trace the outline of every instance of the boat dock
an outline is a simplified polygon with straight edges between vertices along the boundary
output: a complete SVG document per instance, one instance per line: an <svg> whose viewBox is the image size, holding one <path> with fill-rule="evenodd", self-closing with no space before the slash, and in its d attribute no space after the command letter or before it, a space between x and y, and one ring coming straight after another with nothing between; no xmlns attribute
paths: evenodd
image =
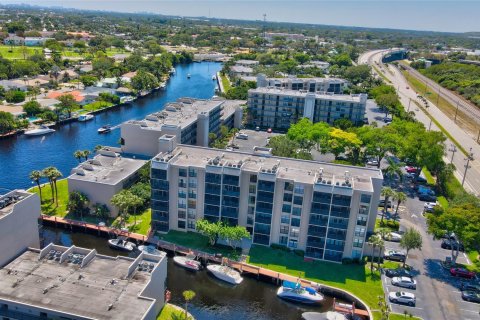
<svg viewBox="0 0 480 320"><path fill-rule="evenodd" d="M41 215L40 220L44 223L72 230L83 230L90 233L96 233L100 236L116 237L123 236L135 241L137 244L144 243L155 245L160 249L184 255L193 254L204 260L205 263L212 262L225 264L236 269L243 274L249 274L260 279L268 279L279 285L284 280L300 283L302 286L315 288L318 291L332 295L346 301L354 302L356 300L366 307L360 300L344 290L336 288L297 277L256 266L243 262L232 261L217 254L212 254L196 250L165 241L156 239L151 234L145 235L134 233L96 224L47 215ZM335 304L334 311L352 313L352 310L346 307L346 304ZM369 319L369 311L355 308L354 309L355 314L365 319Z"/></svg>

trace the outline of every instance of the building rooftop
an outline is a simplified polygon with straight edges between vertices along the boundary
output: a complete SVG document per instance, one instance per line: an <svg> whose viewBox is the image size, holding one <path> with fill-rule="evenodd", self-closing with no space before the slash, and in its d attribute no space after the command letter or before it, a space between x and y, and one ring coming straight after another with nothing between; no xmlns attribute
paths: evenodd
<svg viewBox="0 0 480 320"><path fill-rule="evenodd" d="M166 104L164 109L158 112L148 115L145 119L140 121L136 120L132 120L125 122L127 123L140 125L144 130L156 130L161 131L163 125L185 128L197 121L199 113L208 113L219 106L223 107L223 114L222 119L234 113L235 107L245 103L245 101L237 100L228 100L220 99L202 100L190 98L182 98L175 102Z"/></svg>
<svg viewBox="0 0 480 320"><path fill-rule="evenodd" d="M97 254L95 250L84 249L73 246L69 247L58 246L51 244L41 250L29 249L13 261L0 270L0 300L4 299L30 305L41 308L57 310L69 314L96 319L142 319L144 315L153 305L156 300L142 295L143 291L150 280L153 273L165 255L155 256L142 253L137 259L122 257L114 258Z"/></svg>
<svg viewBox="0 0 480 320"><path fill-rule="evenodd" d="M13 211L15 204L23 200L28 197L32 196L34 194L21 190L15 190L2 195L0 195L0 219L5 216L9 214Z"/></svg>
<svg viewBox="0 0 480 320"><path fill-rule="evenodd" d="M230 68L231 72L238 73L253 73L253 69L250 67L248 67L240 65L235 65Z"/></svg>
<svg viewBox="0 0 480 320"><path fill-rule="evenodd" d="M258 65L259 63L259 61L253 60L237 60L235 63L238 65L251 66Z"/></svg>
<svg viewBox="0 0 480 320"><path fill-rule="evenodd" d="M245 171L262 173L274 175L278 178L309 184L323 184L329 186L347 187L365 191L373 192L372 178L379 179L384 179L381 171L377 169L351 166L322 162L277 157L265 155L263 152L257 153L250 153L210 149L196 146L180 145L170 153L161 153L152 159L155 162L168 162L169 164L186 167L193 167L204 168L208 166L228 168L236 170L240 169Z"/></svg>
<svg viewBox="0 0 480 320"><path fill-rule="evenodd" d="M80 164L76 167L72 169L71 174L68 179L87 181L112 185L115 185L131 176L141 168L146 162L145 160L126 158L108 148L103 149L98 151L98 153L95 157Z"/></svg>
<svg viewBox="0 0 480 320"><path fill-rule="evenodd" d="M315 95L316 99L333 100L352 102L356 102L358 103L362 102L362 97L364 94L351 95L337 94L326 94L309 92L304 90L293 90L281 88L271 87L262 87L258 88L249 90L249 94L253 94L257 93L264 94L271 94L284 96L297 97L304 97L307 95Z"/></svg>

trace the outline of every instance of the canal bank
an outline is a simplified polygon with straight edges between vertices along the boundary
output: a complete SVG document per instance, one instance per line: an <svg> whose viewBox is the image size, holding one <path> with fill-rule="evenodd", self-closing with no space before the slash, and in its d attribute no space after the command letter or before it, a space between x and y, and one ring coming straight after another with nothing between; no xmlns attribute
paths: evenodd
<svg viewBox="0 0 480 320"><path fill-rule="evenodd" d="M29 173L34 170L40 170L49 166L55 166L62 172L63 176L68 176L72 168L79 163L72 155L77 150L93 150L96 145L111 146L118 146L120 138L120 132L119 128L107 134L99 135L96 129L108 124L115 127L128 120L140 120L149 114L161 110L167 102L171 102L183 97L189 97L205 99L211 98L214 94L216 83L211 76L221 69L221 63L205 62L177 66L175 75L171 77L165 89L156 91L151 94L129 104L107 110L97 115L93 120L86 122L72 122L58 127L56 132L44 136L30 137L23 135L19 135L6 139L0 139L0 188L12 189L21 188L28 188L33 185L29 178ZM192 76L187 78L188 73Z"/></svg>

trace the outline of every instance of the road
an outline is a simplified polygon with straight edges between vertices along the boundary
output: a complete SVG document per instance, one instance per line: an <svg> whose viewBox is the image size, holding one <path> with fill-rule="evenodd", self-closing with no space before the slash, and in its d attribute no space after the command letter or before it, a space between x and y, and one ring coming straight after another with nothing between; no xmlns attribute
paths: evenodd
<svg viewBox="0 0 480 320"><path fill-rule="evenodd" d="M411 89L402 73L395 66L383 64L381 61L382 55L388 50L374 50L362 54L359 58L359 63L367 64L375 66L391 83L397 90L401 102L407 111L414 111L416 119L432 130L441 131L422 110L418 108L415 102L423 105L423 102L417 98L417 93ZM435 104L429 103L428 111L440 124L443 128L447 129L451 136L466 150L472 149L473 154L480 157L480 146L471 135L469 135L452 120L447 117ZM476 159L471 162L465 180L465 188L478 196L480 193L480 161ZM465 169L465 155L458 150L453 157L453 163L456 168L455 174L459 181L463 180ZM444 158L448 164L452 158L452 151L448 151ZM452 149L453 142L447 139L445 143L448 150Z"/></svg>
<svg viewBox="0 0 480 320"><path fill-rule="evenodd" d="M422 318L439 320L462 319L467 320L480 319L478 304L467 302L462 300L459 288L461 283L459 279L450 276L449 272L442 267L441 261L445 261L445 257L450 256L450 250L441 249L441 241L435 240L427 232L426 220L422 214L424 202L420 201L411 187L407 184L402 184L401 189L409 195L407 202L399 207L400 218L400 229L415 228L421 233L423 241L422 250L412 250L409 254L407 261L417 282L417 289L413 290L396 287L391 285L391 279L382 275L382 281L386 295L393 291L404 291L413 293L417 298L417 304L413 307L389 303L392 312L403 314L405 310L411 314ZM384 246L389 249L399 250L399 244L386 241ZM458 263L469 263L465 255L461 253L458 258Z"/></svg>

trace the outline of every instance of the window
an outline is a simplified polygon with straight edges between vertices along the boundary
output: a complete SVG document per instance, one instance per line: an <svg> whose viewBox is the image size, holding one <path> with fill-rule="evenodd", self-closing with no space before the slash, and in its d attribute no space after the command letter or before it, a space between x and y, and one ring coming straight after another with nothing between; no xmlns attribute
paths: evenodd
<svg viewBox="0 0 480 320"><path fill-rule="evenodd" d="M293 183L289 182L285 182L284 187L285 191L293 191Z"/></svg>
<svg viewBox="0 0 480 320"><path fill-rule="evenodd" d="M249 225L253 225L253 216L247 216L247 224Z"/></svg>
<svg viewBox="0 0 480 320"><path fill-rule="evenodd" d="M365 235L365 228L358 226L356 226L355 229L355 236L358 237L362 237L362 239Z"/></svg>
<svg viewBox="0 0 480 320"><path fill-rule="evenodd" d="M300 219L294 218L292 218L291 221L291 225L297 227L301 226L300 225Z"/></svg>
<svg viewBox="0 0 480 320"><path fill-rule="evenodd" d="M288 236L280 236L279 239L279 243L285 245L287 244L288 240Z"/></svg>
<svg viewBox="0 0 480 320"><path fill-rule="evenodd" d="M371 195L363 194L361 196L361 202L364 203L368 203L368 205L371 201Z"/></svg>
<svg viewBox="0 0 480 320"><path fill-rule="evenodd" d="M251 184L250 186L249 184L249 193L253 193L252 194L256 193L256 185Z"/></svg>
<svg viewBox="0 0 480 320"><path fill-rule="evenodd" d="M282 208L282 212L286 213L290 213L291 211L291 205L287 204L283 204Z"/></svg>
<svg viewBox="0 0 480 320"><path fill-rule="evenodd" d="M247 203L251 204L255 204L255 201L256 197L254 196L249 196L249 202Z"/></svg>
<svg viewBox="0 0 480 320"><path fill-rule="evenodd" d="M298 239L299 233L299 229L297 228L292 228L290 234L291 237L297 237Z"/></svg>
<svg viewBox="0 0 480 320"><path fill-rule="evenodd" d="M189 178L189 188L197 188L197 178Z"/></svg>
<svg viewBox="0 0 480 320"><path fill-rule="evenodd" d="M186 217L186 212L183 210L179 210L178 213L178 218L181 219L185 219Z"/></svg>
<svg viewBox="0 0 480 320"><path fill-rule="evenodd" d="M293 197L291 193L284 193L283 200L283 201L288 202L292 202L292 197Z"/></svg>
<svg viewBox="0 0 480 320"><path fill-rule="evenodd" d="M178 199L178 207L181 208L186 208L186 200L184 199Z"/></svg>
<svg viewBox="0 0 480 320"><path fill-rule="evenodd" d="M178 221L178 228L181 229L185 229L186 224L185 221L179 220Z"/></svg>
<svg viewBox="0 0 480 320"><path fill-rule="evenodd" d="M358 238L354 238L353 245L353 247L360 248L364 247L363 246L363 239Z"/></svg>
<svg viewBox="0 0 480 320"><path fill-rule="evenodd" d="M195 209L196 207L196 200L192 199L189 199L188 202L188 208L190 208Z"/></svg>
<svg viewBox="0 0 480 320"><path fill-rule="evenodd" d="M257 176L255 175L250 175L250 182L255 183L257 182Z"/></svg>
<svg viewBox="0 0 480 320"><path fill-rule="evenodd" d="M281 223L288 224L290 223L290 217L287 215L282 215L281 219Z"/></svg>
<svg viewBox="0 0 480 320"><path fill-rule="evenodd" d="M280 226L280 233L283 234L287 234L288 236L289 228L288 226Z"/></svg>
<svg viewBox="0 0 480 320"><path fill-rule="evenodd" d="M364 226L366 226L367 222L367 217L365 216L358 216L357 219L357 225Z"/></svg>
<svg viewBox="0 0 480 320"><path fill-rule="evenodd" d="M288 242L288 247L291 248L297 248L298 243L297 240L293 240L293 239Z"/></svg>
<svg viewBox="0 0 480 320"><path fill-rule="evenodd" d="M195 177L197 176L197 172L196 169L193 168L189 168L188 175L189 173L189 177Z"/></svg>
<svg viewBox="0 0 480 320"><path fill-rule="evenodd" d="M296 205L300 205L300 207L303 203L303 197L299 196L295 196L294 199L294 204Z"/></svg>
<svg viewBox="0 0 480 320"><path fill-rule="evenodd" d="M303 195L304 193L304 186L299 184L295 185L294 189L294 193Z"/></svg>
<svg viewBox="0 0 480 320"><path fill-rule="evenodd" d="M187 225L188 229L195 229L196 227L196 222L191 220L189 221L188 221Z"/></svg>
<svg viewBox="0 0 480 320"><path fill-rule="evenodd" d="M297 216L301 216L302 208L300 207L293 207L292 214L292 215Z"/></svg>
<svg viewBox="0 0 480 320"><path fill-rule="evenodd" d="M366 215L370 214L369 213L369 206L364 205L360 205L359 214Z"/></svg>
<svg viewBox="0 0 480 320"><path fill-rule="evenodd" d="M187 177L187 170L185 169L179 169L179 176L182 177Z"/></svg>

